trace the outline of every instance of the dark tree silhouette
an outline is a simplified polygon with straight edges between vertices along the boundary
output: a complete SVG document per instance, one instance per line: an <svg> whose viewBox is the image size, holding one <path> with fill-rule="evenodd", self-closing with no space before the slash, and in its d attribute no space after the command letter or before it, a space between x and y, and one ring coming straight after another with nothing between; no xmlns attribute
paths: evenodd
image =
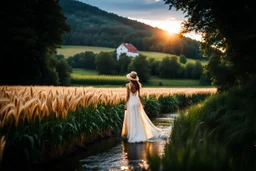
<svg viewBox="0 0 256 171"><path fill-rule="evenodd" d="M57 0L47 0L49 1L41 0L31 0L23 1L15 0L13 1L6 1L5 8L1 8L0 13L3 17L1 22L5 23L1 30L4 42L2 48L2 55L1 64L7 66L8 70L4 67L0 67L0 72L2 75L0 82L2 84L58 84L58 74L56 71L56 62L54 62L55 49L62 43L62 38L64 33L69 31L70 27L67 25L66 20L61 7Z"/></svg>
<svg viewBox="0 0 256 171"><path fill-rule="evenodd" d="M242 1L234 0L236 1L227 0L229 1L213 0L208 1L202 0L164 0L166 4L170 4L170 8L174 7L178 10L186 11L188 17L187 21L183 22L183 33L193 30L203 33L204 42L201 46L209 57L209 50L213 47L222 50L212 55L213 62L209 64L207 68L211 73L215 81L215 85L221 90L225 90L235 86L242 86L255 80L256 64L254 61L255 55L256 30L255 15L256 8L252 1ZM228 72L216 72L214 62L223 70ZM229 79L223 79L223 77L227 78Z"/></svg>

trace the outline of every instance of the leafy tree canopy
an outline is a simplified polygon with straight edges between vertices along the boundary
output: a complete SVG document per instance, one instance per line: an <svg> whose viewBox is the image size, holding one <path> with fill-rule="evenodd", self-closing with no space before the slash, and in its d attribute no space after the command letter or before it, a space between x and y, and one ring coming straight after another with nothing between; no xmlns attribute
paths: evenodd
<svg viewBox="0 0 256 171"><path fill-rule="evenodd" d="M150 77L150 73L149 62L147 61L146 56L140 54L139 56L134 58L131 62L128 67L129 72L132 71L136 71L138 74L140 81L145 83L146 82L148 81Z"/></svg>
<svg viewBox="0 0 256 171"><path fill-rule="evenodd" d="M0 80L0 84L51 84L55 85L59 83L58 72L56 71L55 50L62 42L62 37L64 33L69 31L70 27L66 24L66 19L57 0L36 0L38 1L33 0L21 1L16 0L14 1L7 1L4 8L1 9L0 13L3 17L1 22L5 23L1 30L4 42L2 48L2 55L1 64L7 66L8 66L8 72L4 67L0 67L0 73L3 75ZM8 74L3 74L7 72Z"/></svg>
<svg viewBox="0 0 256 171"><path fill-rule="evenodd" d="M186 13L188 20L183 22L183 33L188 32L193 30L199 33L202 33L204 42L203 41L202 47L209 56L209 48L216 48L222 51L216 53L218 56L211 55L213 60L218 60L221 68L228 71L229 78L234 78L232 79L222 79L225 73L217 74L217 72L211 72L217 86L221 89L227 89L234 86L244 85L248 82L252 80L256 70L256 63L254 62L255 50L256 32L255 13L256 9L252 1L237 1L239 0L231 1L211 0L207 1L203 0L164 0L166 4L169 4L171 9L173 7ZM208 67L209 71L214 70L211 66L216 67L211 64Z"/></svg>
<svg viewBox="0 0 256 171"><path fill-rule="evenodd" d="M95 61L96 66L96 70L97 70L99 74L103 74L110 75L115 73L116 62L113 56L115 56L111 53L107 52L99 52L101 53L97 54Z"/></svg>

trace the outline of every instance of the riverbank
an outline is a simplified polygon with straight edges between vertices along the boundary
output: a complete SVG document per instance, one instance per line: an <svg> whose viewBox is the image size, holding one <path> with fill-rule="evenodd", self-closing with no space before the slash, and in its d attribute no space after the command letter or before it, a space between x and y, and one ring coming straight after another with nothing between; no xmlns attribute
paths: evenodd
<svg viewBox="0 0 256 171"><path fill-rule="evenodd" d="M147 158L148 154L153 155L163 155L165 145L168 141L170 134L171 129L167 129L172 125L173 121L177 115L169 114L164 114L150 120L158 127L164 130L163 135L165 135L167 139L160 139L155 142L133 143L128 143L121 138L120 133L116 133L106 137L100 139L96 139L93 143L86 144L84 147L80 148L75 152L68 155L64 156L57 160L42 164L34 165L33 170L43 171L44 170L50 171L63 170L75 171L94 170L102 171L105 170L118 170L127 169L142 170L144 166L144 168L148 167Z"/></svg>
<svg viewBox="0 0 256 171"><path fill-rule="evenodd" d="M199 105L194 105L188 108L185 112L181 112L179 118L175 122L171 137L172 141L166 148L164 156L161 160L156 157L151 160L151 166L155 167L154 171L171 170L200 170L223 171L256 171L256 120L255 116L256 110L256 89L253 87L248 86L248 87L235 88L225 92L219 93L208 98L204 102Z"/></svg>
<svg viewBox="0 0 256 171"><path fill-rule="evenodd" d="M80 160L86 157L91 155L95 155L97 153L103 152L119 143L121 140L120 134L119 133L115 133L104 137L99 137L90 142L88 142L83 145L73 147L71 150L67 151L60 157L56 159L47 162L39 163L34 163L31 168L31 170L43 171L48 170L46 171L66 170L70 170L68 171L74 170L78 171L79 170L84 170L84 168L81 164Z"/></svg>

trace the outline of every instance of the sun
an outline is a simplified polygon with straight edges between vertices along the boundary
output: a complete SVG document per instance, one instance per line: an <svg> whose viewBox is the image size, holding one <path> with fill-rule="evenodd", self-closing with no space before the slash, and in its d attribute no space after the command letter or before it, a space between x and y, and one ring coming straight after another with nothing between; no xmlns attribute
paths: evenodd
<svg viewBox="0 0 256 171"><path fill-rule="evenodd" d="M151 25L151 26L159 28L165 31L166 31L166 35L168 38L180 33L181 27L181 25L182 21L178 20L177 20L174 18L169 18L162 20L155 20L143 19L127 17L130 19L137 21L142 22L146 24ZM187 33L189 34L184 34L185 37L189 37L196 40L201 40L201 36L197 34L193 33Z"/></svg>
<svg viewBox="0 0 256 171"><path fill-rule="evenodd" d="M175 33L173 31L167 30L167 35L169 36L173 36Z"/></svg>

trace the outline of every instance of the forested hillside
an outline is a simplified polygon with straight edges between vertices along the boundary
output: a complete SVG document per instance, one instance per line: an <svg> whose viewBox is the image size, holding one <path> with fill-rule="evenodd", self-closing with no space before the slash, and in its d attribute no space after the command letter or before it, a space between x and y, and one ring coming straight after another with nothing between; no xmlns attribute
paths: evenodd
<svg viewBox="0 0 256 171"><path fill-rule="evenodd" d="M64 13L67 18L67 23L71 25L72 31L64 36L64 40L66 45L80 45L95 46L110 47L115 48L123 42L131 43L135 46L140 50L147 51L154 51L175 54L177 55L184 54L186 57L196 59L202 58L202 54L199 48L199 42L195 40L189 38L183 37L176 35L169 36L167 32L163 30L149 26L149 25L122 17L112 13L109 13L100 9L78 1L72 0L60 0L60 3L64 10Z"/></svg>

